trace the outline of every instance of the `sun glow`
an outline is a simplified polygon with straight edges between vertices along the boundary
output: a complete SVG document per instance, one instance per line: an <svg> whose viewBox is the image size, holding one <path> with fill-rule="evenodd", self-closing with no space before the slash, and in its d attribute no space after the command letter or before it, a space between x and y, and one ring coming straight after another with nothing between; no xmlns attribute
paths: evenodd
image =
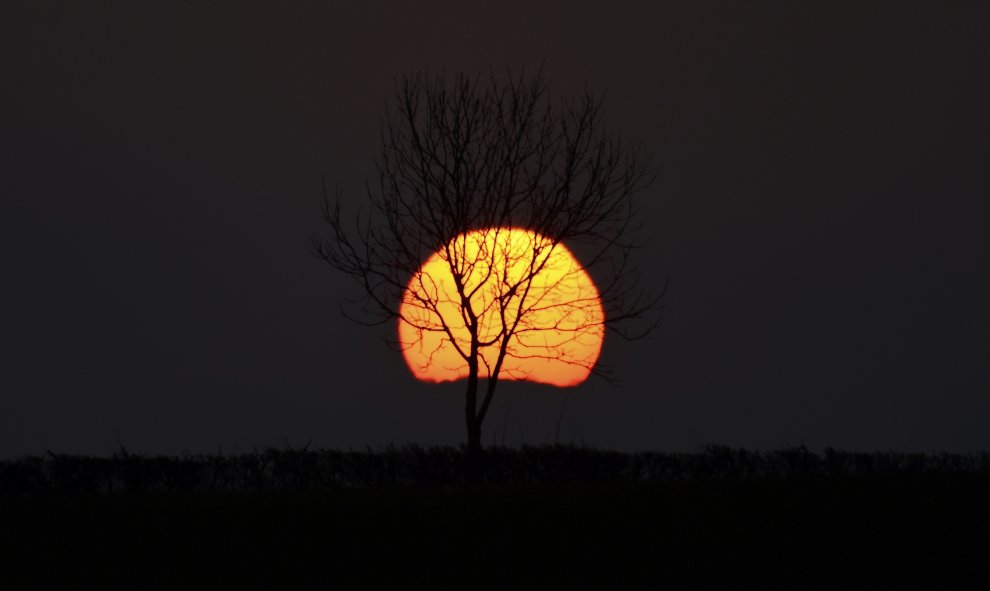
<svg viewBox="0 0 990 591"><path fill-rule="evenodd" d="M516 228L494 228L461 234L431 256L411 278L400 306L399 338L407 364L417 379L434 382L454 381L468 377L472 316L477 327L479 378L489 378L497 371L501 380L523 380L569 387L585 381L597 361L602 346L605 317L599 293L587 272L565 246L534 232ZM500 369L497 362L504 346L504 357Z"/></svg>

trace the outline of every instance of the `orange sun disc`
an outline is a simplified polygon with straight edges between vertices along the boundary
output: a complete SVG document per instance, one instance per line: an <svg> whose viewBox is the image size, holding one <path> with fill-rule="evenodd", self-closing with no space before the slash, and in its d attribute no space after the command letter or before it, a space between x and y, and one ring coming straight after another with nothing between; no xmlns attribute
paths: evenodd
<svg viewBox="0 0 990 591"><path fill-rule="evenodd" d="M431 256L411 278L400 306L399 339L407 364L417 379L432 382L454 381L468 377L469 367L465 355L470 356L472 316L477 327L479 378L492 377L503 345L506 352L497 377L503 380L525 380L559 386L574 386L586 380L598 359L603 342L605 318L600 295L589 275L565 246L529 230L503 227L469 232L458 236Z"/></svg>

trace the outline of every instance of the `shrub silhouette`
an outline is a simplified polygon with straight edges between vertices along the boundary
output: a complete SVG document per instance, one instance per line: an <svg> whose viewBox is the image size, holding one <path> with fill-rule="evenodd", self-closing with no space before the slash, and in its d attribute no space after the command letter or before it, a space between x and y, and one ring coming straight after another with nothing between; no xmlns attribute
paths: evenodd
<svg viewBox="0 0 990 591"><path fill-rule="evenodd" d="M0 461L0 495L191 493L306 491L392 487L436 487L464 485L468 453L463 447L388 446L377 450L324 450L268 448L240 455L190 454L175 457L138 455L121 450L106 458L53 453ZM851 452L826 448L821 454L799 447L768 451L754 451L711 444L694 453L637 452L629 453L555 444L551 446L491 447L484 482L495 485L577 483L649 483L712 480L885 478L990 474L990 453L946 453Z"/></svg>

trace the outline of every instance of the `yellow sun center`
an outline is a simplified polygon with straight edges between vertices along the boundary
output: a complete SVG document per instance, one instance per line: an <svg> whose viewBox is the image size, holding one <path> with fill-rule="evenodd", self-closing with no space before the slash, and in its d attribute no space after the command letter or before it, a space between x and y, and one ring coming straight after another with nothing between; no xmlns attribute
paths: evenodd
<svg viewBox="0 0 990 591"><path fill-rule="evenodd" d="M400 307L399 339L406 361L417 379L435 382L452 381L468 377L472 342L471 326L475 326L479 378L491 378L504 348L498 379L524 380L568 387L586 380L599 356L604 336L604 313L599 293L587 272L564 246L534 232L515 228L494 228L459 235L430 257L410 280Z"/></svg>

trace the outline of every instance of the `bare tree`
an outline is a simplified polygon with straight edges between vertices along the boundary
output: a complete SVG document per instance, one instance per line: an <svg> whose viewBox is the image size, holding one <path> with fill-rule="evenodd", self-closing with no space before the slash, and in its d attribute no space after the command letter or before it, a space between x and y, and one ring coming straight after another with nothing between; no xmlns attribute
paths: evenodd
<svg viewBox="0 0 990 591"><path fill-rule="evenodd" d="M583 342L601 338L606 329L627 340L646 336L655 326L660 295L651 296L639 286L639 275L630 259L637 222L632 197L653 179L643 156L604 125L601 99L586 91L574 97L555 99L543 75L468 77L425 72L397 80L391 109L382 122L380 151L374 161L378 179L366 185L369 209L350 218L342 215L339 193L331 197L324 191L324 215L331 232L327 239L314 239L314 249L322 259L357 282L363 293L351 318L367 325L399 320L401 348L417 347L423 369L440 364L466 380L465 411L469 457L476 461L481 451L481 427L500 379L526 379L529 359L555 360L601 374L593 356L575 356L572 350ZM589 289L584 277L593 277L595 286ZM488 380L480 393L479 380Z"/></svg>

